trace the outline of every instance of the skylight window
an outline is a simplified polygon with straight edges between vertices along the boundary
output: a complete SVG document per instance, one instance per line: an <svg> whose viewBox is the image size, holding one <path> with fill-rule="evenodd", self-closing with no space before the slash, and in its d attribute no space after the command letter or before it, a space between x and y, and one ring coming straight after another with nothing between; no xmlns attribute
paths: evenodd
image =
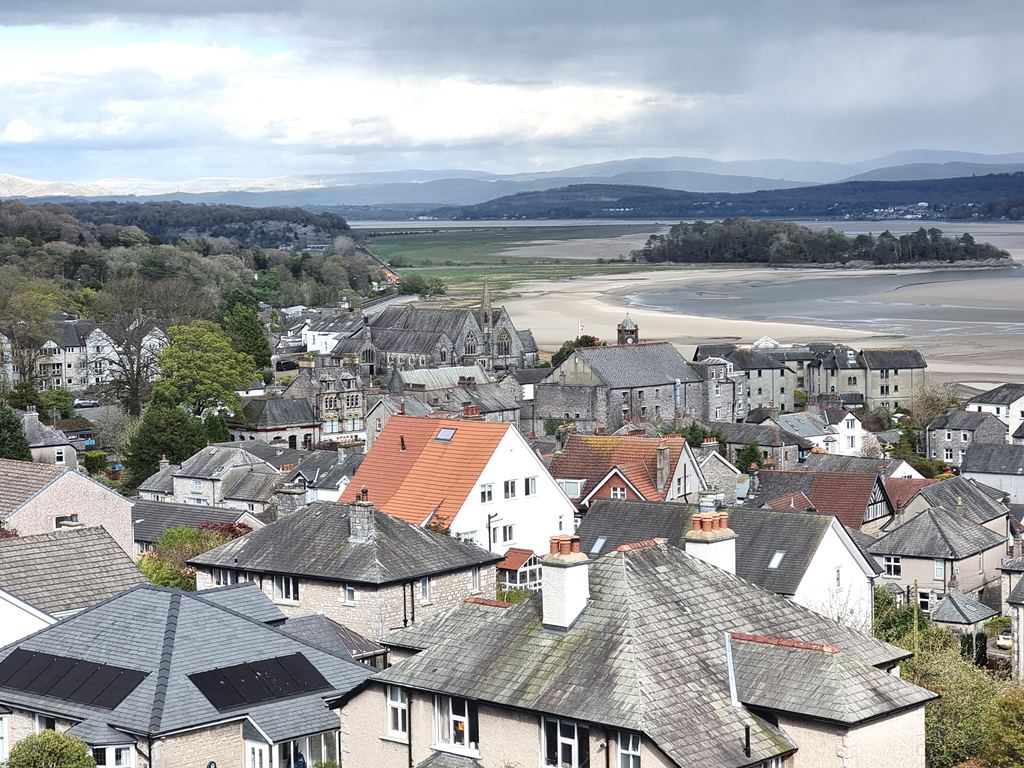
<svg viewBox="0 0 1024 768"><path fill-rule="evenodd" d="M439 431L435 439L442 442L451 442L456 431L454 428L442 427Z"/></svg>
<svg viewBox="0 0 1024 768"><path fill-rule="evenodd" d="M773 556L768 566L768 570L777 570L780 566L782 562L785 555L785 551L776 551Z"/></svg>
<svg viewBox="0 0 1024 768"><path fill-rule="evenodd" d="M602 536L597 538L594 544L590 550L589 554L594 555L600 554L604 547L607 541L607 537Z"/></svg>

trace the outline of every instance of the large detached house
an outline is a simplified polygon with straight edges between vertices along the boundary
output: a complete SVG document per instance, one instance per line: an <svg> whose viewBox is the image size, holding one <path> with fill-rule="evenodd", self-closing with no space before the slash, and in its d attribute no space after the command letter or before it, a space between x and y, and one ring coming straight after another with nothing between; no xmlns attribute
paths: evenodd
<svg viewBox="0 0 1024 768"><path fill-rule="evenodd" d="M575 507L514 425L470 420L448 420L393 415L340 498L342 502L355 501L365 488L369 498L378 508L411 524L446 531L452 536L502 554L511 547L524 547L542 553L549 536L572 529Z"/></svg>
<svg viewBox="0 0 1024 768"><path fill-rule="evenodd" d="M103 527L126 553L133 553L132 503L121 495L81 473L57 466L21 461L0 459L0 527L16 530L22 536L46 533L65 527Z"/></svg>
<svg viewBox="0 0 1024 768"><path fill-rule="evenodd" d="M965 457L968 449L972 444L1005 444L1007 440L1007 428L1005 423L992 413L952 410L936 417L928 426L926 432L927 455L932 459L942 460L954 466L959 466Z"/></svg>
<svg viewBox="0 0 1024 768"><path fill-rule="evenodd" d="M375 509L369 502L360 501L347 505L319 502L261 529L228 542L192 559L199 590L242 582L253 582L290 617L319 612L370 638L378 638L386 631L420 621L470 596L495 597L495 565L501 556L429 529L415 526Z"/></svg>
<svg viewBox="0 0 1024 768"><path fill-rule="evenodd" d="M965 407L969 411L979 413L986 413L994 415L1006 424L1008 433L1012 436L1024 427L1024 384L1016 383L1006 383L986 392L980 394L969 400Z"/></svg>
<svg viewBox="0 0 1024 768"><path fill-rule="evenodd" d="M352 693L374 670L348 656L329 652L267 623L267 611L253 600L250 588L200 594L143 585L85 610L0 651L0 759L6 759L12 743L44 729L64 731L87 742L98 765L144 768L178 768L217 765L227 768L269 768L297 765L300 753L307 766L339 760L339 716L329 706Z"/></svg>
<svg viewBox="0 0 1024 768"><path fill-rule="evenodd" d="M626 545L592 561L581 551L579 537L556 537L543 561L544 591L517 605L464 605L447 617L412 629L421 652L377 675L341 708L344 759L381 768L416 766L640 766L722 768L820 768L824 766L879 766L924 767L924 706L935 694L901 680L896 669L909 653L837 624L701 559L724 561L734 538L715 513L697 518L687 542L701 557L655 541ZM403 645L402 632L395 632L384 641Z"/></svg>

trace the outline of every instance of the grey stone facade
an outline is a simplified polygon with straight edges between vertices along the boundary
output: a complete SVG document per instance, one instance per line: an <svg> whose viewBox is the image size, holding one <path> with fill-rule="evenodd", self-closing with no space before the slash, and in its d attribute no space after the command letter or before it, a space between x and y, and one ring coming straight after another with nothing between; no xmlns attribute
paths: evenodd
<svg viewBox="0 0 1024 768"><path fill-rule="evenodd" d="M973 444L1005 444L1007 427L998 417L988 413L967 412L957 410L940 415L927 427L926 438L927 454L929 458L943 461L954 466L960 465L969 447Z"/></svg>

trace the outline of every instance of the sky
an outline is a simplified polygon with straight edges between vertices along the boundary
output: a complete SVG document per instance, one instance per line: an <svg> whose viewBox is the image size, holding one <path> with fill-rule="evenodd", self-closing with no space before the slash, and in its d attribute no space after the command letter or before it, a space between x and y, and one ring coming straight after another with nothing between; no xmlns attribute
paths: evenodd
<svg viewBox="0 0 1024 768"><path fill-rule="evenodd" d="M620 157L686 155L728 160L775 157L850 162L917 147L1005 154L1023 150L1024 100L1019 76L1024 69L1024 3L971 0L706 0L514 0L378 0L356 3L345 0L0 0L0 172L41 180L86 181L110 178L182 179L343 173L411 168L472 168L500 173L552 169Z"/></svg>

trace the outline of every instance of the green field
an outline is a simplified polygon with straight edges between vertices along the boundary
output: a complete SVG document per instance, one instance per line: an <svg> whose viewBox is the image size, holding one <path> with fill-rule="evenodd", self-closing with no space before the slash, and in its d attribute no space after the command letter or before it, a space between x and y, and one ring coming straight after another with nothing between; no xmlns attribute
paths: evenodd
<svg viewBox="0 0 1024 768"><path fill-rule="evenodd" d="M532 226L439 228L385 231L360 230L369 249L381 258L397 268L414 267L489 265L532 263L539 264L573 261L596 261L598 257L588 260L585 253L562 258L558 254L558 244L584 240L605 240L631 235L641 238L652 231L651 225L579 225L575 226ZM531 245L546 245L543 255L526 255L511 253L512 249ZM628 247L610 256L627 255Z"/></svg>

